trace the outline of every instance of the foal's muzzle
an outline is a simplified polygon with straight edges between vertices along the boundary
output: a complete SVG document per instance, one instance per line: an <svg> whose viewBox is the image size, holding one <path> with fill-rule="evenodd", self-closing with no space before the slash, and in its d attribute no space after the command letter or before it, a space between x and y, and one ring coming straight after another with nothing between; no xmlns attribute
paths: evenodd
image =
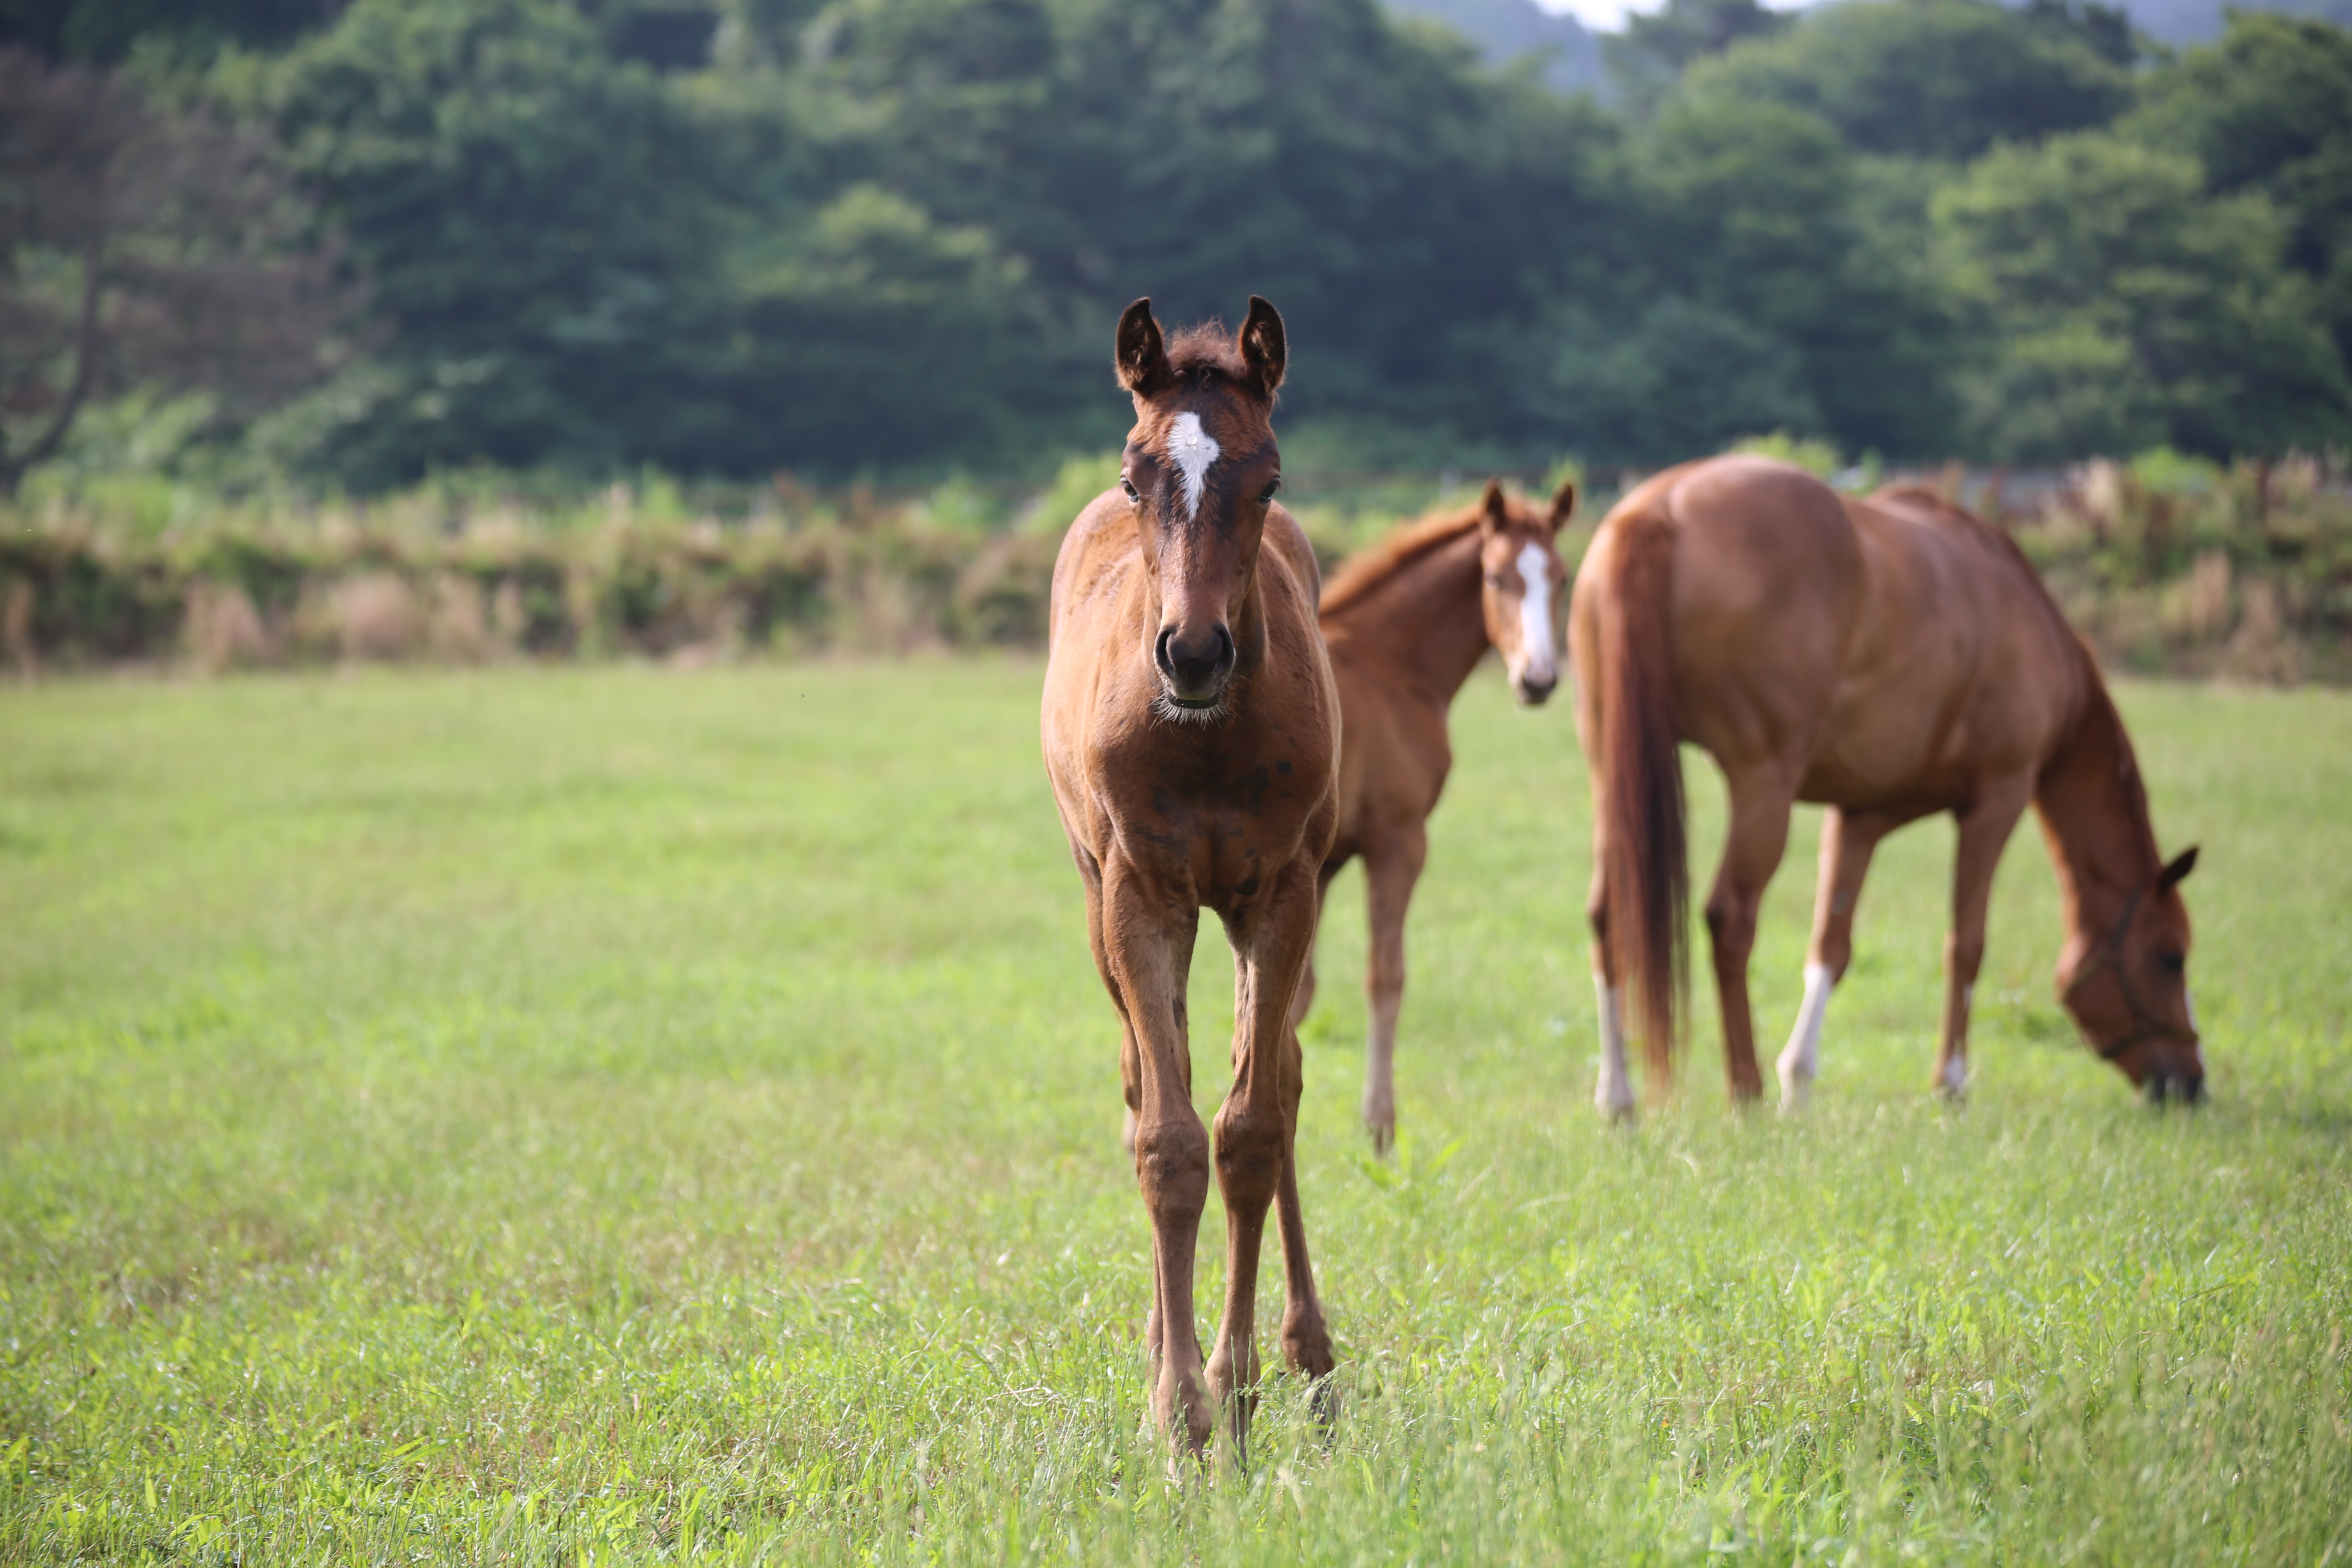
<svg viewBox="0 0 2352 1568"><path fill-rule="evenodd" d="M1235 663L1235 647L1228 628L1219 622L1188 641L1174 626L1163 627L1155 645L1155 661L1171 700L1182 707L1213 707L1223 697Z"/></svg>
<svg viewBox="0 0 2352 1568"><path fill-rule="evenodd" d="M2195 1107L2204 1100L2203 1075L2200 1070L2177 1074L2151 1073L2145 1081L2145 1094L2150 1106L2162 1106L2169 1100L2177 1100L2184 1105Z"/></svg>
<svg viewBox="0 0 2352 1568"><path fill-rule="evenodd" d="M1522 704L1531 707L1543 705L1558 686L1557 676L1549 671L1531 672L1522 673L1513 683L1517 696Z"/></svg>

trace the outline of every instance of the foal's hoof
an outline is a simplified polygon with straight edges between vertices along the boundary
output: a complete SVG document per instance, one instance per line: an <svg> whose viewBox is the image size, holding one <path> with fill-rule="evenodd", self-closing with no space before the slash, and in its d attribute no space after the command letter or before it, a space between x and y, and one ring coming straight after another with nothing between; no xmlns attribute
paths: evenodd
<svg viewBox="0 0 2352 1568"><path fill-rule="evenodd" d="M1395 1141L1393 1118L1384 1122L1367 1118L1365 1127L1375 1155L1385 1158L1392 1152Z"/></svg>
<svg viewBox="0 0 2352 1568"><path fill-rule="evenodd" d="M1310 1397L1310 1408L1318 1429L1327 1439L1334 1436L1342 1412L1342 1394L1337 1379L1326 1374L1313 1381Z"/></svg>
<svg viewBox="0 0 2352 1568"><path fill-rule="evenodd" d="M1165 1381L1154 1388L1152 1402L1155 1422L1159 1428L1169 1435L1176 1459L1200 1460L1204 1455L1213 1429L1213 1413L1199 1384L1189 1379L1172 1389Z"/></svg>

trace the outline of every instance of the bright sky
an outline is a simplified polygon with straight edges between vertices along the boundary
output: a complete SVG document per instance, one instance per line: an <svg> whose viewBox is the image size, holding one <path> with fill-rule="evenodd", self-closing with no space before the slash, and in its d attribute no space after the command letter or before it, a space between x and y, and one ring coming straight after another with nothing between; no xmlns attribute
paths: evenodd
<svg viewBox="0 0 2352 1568"><path fill-rule="evenodd" d="M1573 13L1591 29L1613 31L1621 28L1623 16L1630 11L1653 11L1659 8L1664 0L1643 0L1630 4L1625 0L1535 0L1543 9L1558 13ZM1805 0L1765 0L1772 9L1790 9L1803 4Z"/></svg>

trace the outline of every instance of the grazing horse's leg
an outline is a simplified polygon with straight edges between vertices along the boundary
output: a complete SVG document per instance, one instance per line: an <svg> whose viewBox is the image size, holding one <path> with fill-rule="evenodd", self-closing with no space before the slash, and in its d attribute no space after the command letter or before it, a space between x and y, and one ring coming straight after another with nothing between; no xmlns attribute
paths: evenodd
<svg viewBox="0 0 2352 1568"><path fill-rule="evenodd" d="M1404 925L1412 894L1427 856L1426 825L1416 823L1390 836L1369 842L1364 853L1370 938L1367 978L1370 1026L1361 1115L1376 1151L1386 1153L1394 1138L1393 1056L1404 981Z"/></svg>
<svg viewBox="0 0 2352 1568"><path fill-rule="evenodd" d="M1183 1000L1198 914L1149 882L1132 868L1113 863L1103 868L1102 921L1106 966L1135 1045L1135 1163L1139 1184L1153 1228L1153 1298L1145 1330L1153 1417L1195 1453L1205 1444L1213 1425L1192 1303L1194 1253L1208 1184L1209 1138L1191 1101L1191 1075Z"/></svg>
<svg viewBox="0 0 2352 1568"><path fill-rule="evenodd" d="M1631 1087L1626 1058L1622 983L1612 972L1607 934L1606 883L1602 868L1606 862L1601 813L1595 808L1594 870L1587 913L1592 934L1592 952L1601 1049L1594 1100L1597 1108L1612 1121L1631 1121L1635 1116L1636 1099ZM1594 799L1600 798L1595 779Z"/></svg>
<svg viewBox="0 0 2352 1568"><path fill-rule="evenodd" d="M1818 1070L1820 1037L1830 994L1848 968L1851 957L1853 922L1858 897L1877 842L1907 818L1882 812L1831 808L1822 827L1813 926L1804 973L1805 992L1797 1024L1777 1063L1784 1112L1802 1108Z"/></svg>
<svg viewBox="0 0 2352 1568"><path fill-rule="evenodd" d="M1314 931L1315 868L1301 862L1281 871L1260 904L1227 921L1236 955L1235 1035L1233 1052L1234 1081L1215 1119L1215 1167L1229 1228L1226 1304L1207 1372L1213 1395L1226 1404L1237 1455L1244 1449L1249 1420L1248 1390L1257 1382L1258 1365L1254 1336L1256 1286L1265 1218L1292 1158L1301 1068L1289 1016L1295 987ZM1302 1272L1305 1261L1304 1237L1296 1239Z"/></svg>
<svg viewBox="0 0 2352 1568"><path fill-rule="evenodd" d="M1784 851L1793 794L1777 765L1768 764L1729 775L1730 825L1723 859L1704 912L1709 928L1724 1030L1727 1079L1731 1098L1739 1103L1758 1100L1761 1092L1747 977L1760 900Z"/></svg>
<svg viewBox="0 0 2352 1568"><path fill-rule="evenodd" d="M1955 814L1958 827L1954 888L1954 918L1946 952L1947 986L1934 1087L1938 1094L1958 1099L1967 1083L1967 1039L1973 990L1982 960L1991 884L2003 848L2032 795L2032 778L2023 775L1988 783L1969 807Z"/></svg>

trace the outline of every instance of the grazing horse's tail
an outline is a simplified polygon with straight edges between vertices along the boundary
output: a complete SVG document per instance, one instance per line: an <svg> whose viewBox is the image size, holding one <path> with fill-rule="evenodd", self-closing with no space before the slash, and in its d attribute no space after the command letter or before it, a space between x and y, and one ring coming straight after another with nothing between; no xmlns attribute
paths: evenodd
<svg viewBox="0 0 2352 1568"><path fill-rule="evenodd" d="M1653 1094L1661 1093L1671 1081L1677 1005L1687 991L1686 918L1688 889L1684 788L1675 722L1669 654L1669 625L1675 537L1662 515L1636 512L1618 521L1601 624L1600 695L1602 765L1604 939L1612 973L1630 986L1643 1030Z"/></svg>

